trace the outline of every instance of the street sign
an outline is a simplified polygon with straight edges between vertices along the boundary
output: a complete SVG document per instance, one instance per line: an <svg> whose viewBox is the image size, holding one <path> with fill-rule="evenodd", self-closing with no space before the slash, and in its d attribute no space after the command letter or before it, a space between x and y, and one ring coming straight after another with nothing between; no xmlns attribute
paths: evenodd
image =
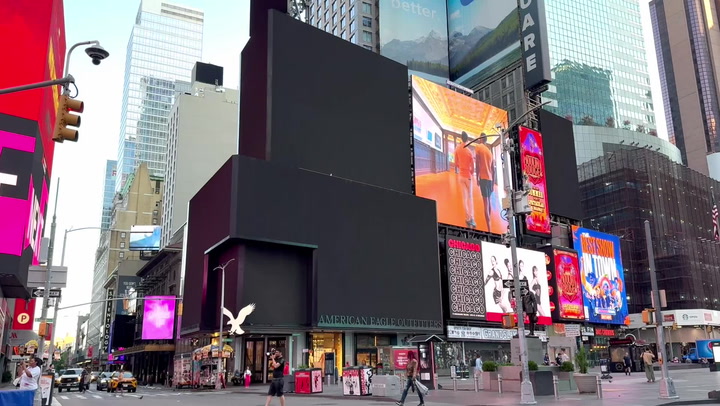
<svg viewBox="0 0 720 406"><path fill-rule="evenodd" d="M47 323L52 323L53 321L53 319L51 318L47 318L43 321L49 322ZM35 322L41 322L44 320L41 318L35 318Z"/></svg>
<svg viewBox="0 0 720 406"><path fill-rule="evenodd" d="M45 297L44 296L44 289L37 288L33 288L32 293L32 297L37 298ZM59 289L51 289L49 293L49 298L60 298L61 296L61 290Z"/></svg>
<svg viewBox="0 0 720 406"><path fill-rule="evenodd" d="M527 279L522 279L518 282L520 282L520 292L523 297L529 293L529 283ZM503 279L503 287L507 289L510 289L513 295L515 294L514 284L514 280L510 279Z"/></svg>

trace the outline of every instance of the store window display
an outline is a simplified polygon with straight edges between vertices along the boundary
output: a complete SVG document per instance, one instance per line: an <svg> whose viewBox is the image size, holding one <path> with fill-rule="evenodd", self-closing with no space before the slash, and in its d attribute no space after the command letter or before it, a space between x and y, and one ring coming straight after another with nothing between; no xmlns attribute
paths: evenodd
<svg viewBox="0 0 720 406"><path fill-rule="evenodd" d="M308 365L312 368L321 368L323 376L327 374L336 374L336 372L341 371L343 366L342 362L343 356L343 333L310 333L311 348L308 355Z"/></svg>
<svg viewBox="0 0 720 406"><path fill-rule="evenodd" d="M355 358L357 366L366 366L374 368L378 368L378 366L389 366L392 352L390 347L397 345L397 335L392 335L356 334L356 354Z"/></svg>

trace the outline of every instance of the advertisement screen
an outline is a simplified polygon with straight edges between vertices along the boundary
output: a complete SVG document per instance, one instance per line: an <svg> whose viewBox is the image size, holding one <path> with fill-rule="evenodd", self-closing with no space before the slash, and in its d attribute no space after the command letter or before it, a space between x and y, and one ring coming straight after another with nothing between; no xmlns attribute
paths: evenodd
<svg viewBox="0 0 720 406"><path fill-rule="evenodd" d="M464 319L485 319L485 298L482 283L483 276L481 247L479 243L450 237L447 241L447 262L448 282L450 313L450 317Z"/></svg>
<svg viewBox="0 0 720 406"><path fill-rule="evenodd" d="M174 326L175 314L175 309L176 305L174 296L147 296L144 301L144 310L142 328L142 340L168 339L172 339Z"/></svg>
<svg viewBox="0 0 720 406"><path fill-rule="evenodd" d="M588 321L594 323L624 324L628 311L621 254L620 239L616 236L584 228L573 226L572 229L574 249L578 252L580 259L581 280L584 296L585 310L585 316Z"/></svg>
<svg viewBox="0 0 720 406"><path fill-rule="evenodd" d="M132 251L158 251L160 248L161 226L131 226L129 249Z"/></svg>
<svg viewBox="0 0 720 406"><path fill-rule="evenodd" d="M419 76L438 83L445 83L448 76L448 49L446 0L379 0L379 13L382 17L379 22L380 48L381 55L408 66L409 74Z"/></svg>
<svg viewBox="0 0 720 406"><path fill-rule="evenodd" d="M514 299L511 294L511 289L504 286L504 281L513 280L513 268L510 248L500 244L482 242L482 260L484 272L483 280L486 306L486 317L487 321L501 322L504 314L514 312ZM534 295L538 306L538 325L552 325L545 254L540 252L523 249L517 249L519 274L520 279L528 281L529 293Z"/></svg>
<svg viewBox="0 0 720 406"><path fill-rule="evenodd" d="M548 281L550 295L550 309L552 313L553 321L581 321L585 319L584 312L583 292L582 292L578 254L572 251L548 247L546 251L546 257Z"/></svg>
<svg viewBox="0 0 720 406"><path fill-rule="evenodd" d="M520 157L522 173L526 176L531 189L528 198L530 206L532 210L525 218L527 231L548 235L552 232L551 228L546 181L546 176L543 143L542 134L529 128L519 126Z"/></svg>
<svg viewBox="0 0 720 406"><path fill-rule="evenodd" d="M496 124L507 128L507 112L443 87L413 75L412 82L412 94L415 178L416 195L437 201L438 222L446 224L500 234L507 230L507 222L502 214L501 200L505 195L502 172L500 139L496 131ZM477 138L481 139L466 148L465 144Z"/></svg>
<svg viewBox="0 0 720 406"><path fill-rule="evenodd" d="M467 87L472 88L488 78L521 58L520 33L519 15L516 1L480 0L448 0L447 4L449 41L450 80Z"/></svg>
<svg viewBox="0 0 720 406"><path fill-rule="evenodd" d="M118 279L118 297L123 299L116 305L116 315L134 315L136 311L135 307L137 294L136 295L136 290L141 278L136 276L120 276Z"/></svg>

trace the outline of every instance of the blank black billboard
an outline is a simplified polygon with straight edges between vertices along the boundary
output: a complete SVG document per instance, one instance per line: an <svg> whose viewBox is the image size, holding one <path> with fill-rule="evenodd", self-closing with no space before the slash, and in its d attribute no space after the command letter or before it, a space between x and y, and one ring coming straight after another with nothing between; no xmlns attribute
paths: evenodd
<svg viewBox="0 0 720 406"><path fill-rule="evenodd" d="M294 169L240 156L236 158L235 179L236 223L231 226L231 237L313 249L313 288L316 304L313 318L318 324L355 325L365 327L372 323L396 323L398 329L425 331L442 331L442 313L435 202L407 194L303 170ZM246 261L246 267L264 262L260 257L252 261ZM262 279L257 279L254 286L267 286ZM250 283L247 267L244 271L246 283ZM297 258L311 259L301 252ZM303 277L298 276L297 282L303 284ZM257 265L254 272L263 268Z"/></svg>
<svg viewBox="0 0 720 406"><path fill-rule="evenodd" d="M583 216L577 171L575 148L572 122L545 110L539 110L539 122L540 130L543 136L548 196L548 203L551 213L563 217L576 220L582 220Z"/></svg>
<svg viewBox="0 0 720 406"><path fill-rule="evenodd" d="M268 84L268 160L284 165L301 168L407 193L412 193L411 144L409 128L409 101L407 67L294 19L283 13L272 11L270 21Z"/></svg>

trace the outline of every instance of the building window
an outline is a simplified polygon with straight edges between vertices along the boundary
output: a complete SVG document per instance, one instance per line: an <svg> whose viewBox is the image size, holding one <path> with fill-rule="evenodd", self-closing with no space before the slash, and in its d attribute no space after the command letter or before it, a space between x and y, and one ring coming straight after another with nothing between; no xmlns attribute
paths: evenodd
<svg viewBox="0 0 720 406"><path fill-rule="evenodd" d="M357 44L356 34L352 34L350 38L350 42L354 44Z"/></svg>
<svg viewBox="0 0 720 406"><path fill-rule="evenodd" d="M157 216L158 214L158 210L153 210L153 215Z"/></svg>
<svg viewBox="0 0 720 406"><path fill-rule="evenodd" d="M338 31L337 27L334 27L333 30L332 34L335 36L337 36L337 31Z"/></svg>
<svg viewBox="0 0 720 406"><path fill-rule="evenodd" d="M362 12L366 14L372 14L372 8L371 4L364 2L362 4Z"/></svg>
<svg viewBox="0 0 720 406"><path fill-rule="evenodd" d="M329 32L330 28L329 24L326 24L325 27L325 32Z"/></svg>
<svg viewBox="0 0 720 406"><path fill-rule="evenodd" d="M347 40L347 33L346 31L342 31L341 36L341 37L343 40Z"/></svg>
<svg viewBox="0 0 720 406"><path fill-rule="evenodd" d="M341 18L341 22L340 24L341 28L344 28L346 24L346 18L344 17Z"/></svg>
<svg viewBox="0 0 720 406"><path fill-rule="evenodd" d="M326 10L325 13L325 22L327 23L329 20L329 10Z"/></svg>
<svg viewBox="0 0 720 406"><path fill-rule="evenodd" d="M363 31L363 41L367 43L372 43L372 32L367 31Z"/></svg>
<svg viewBox="0 0 720 406"><path fill-rule="evenodd" d="M157 218L153 218L152 220L152 224L155 225L157 225L158 221Z"/></svg>
<svg viewBox="0 0 720 406"><path fill-rule="evenodd" d="M125 248L125 242L120 242L120 248L123 249Z"/></svg>
<svg viewBox="0 0 720 406"><path fill-rule="evenodd" d="M355 20L351 20L350 27L350 32L355 32L356 30L356 24Z"/></svg>
<svg viewBox="0 0 720 406"><path fill-rule="evenodd" d="M353 5L350 9L350 18L354 18L356 13L355 12L355 8Z"/></svg>
<svg viewBox="0 0 720 406"><path fill-rule="evenodd" d="M341 4L341 9L340 13L343 14L345 14L347 9L346 10L346 6L343 2L343 4Z"/></svg>
<svg viewBox="0 0 720 406"><path fill-rule="evenodd" d="M314 17L310 17L309 22L309 24L314 26L315 25L314 22Z"/></svg>
<svg viewBox="0 0 720 406"><path fill-rule="evenodd" d="M125 253L123 252L119 252L119 258L123 258L125 257Z"/></svg>
<svg viewBox="0 0 720 406"><path fill-rule="evenodd" d="M126 237L126 233L125 232L121 232L120 234L120 238L123 239Z"/></svg>
<svg viewBox="0 0 720 406"><path fill-rule="evenodd" d="M333 14L332 20L332 24L335 25L337 24L337 14Z"/></svg>
<svg viewBox="0 0 720 406"><path fill-rule="evenodd" d="M333 12L337 10L337 1L333 1L332 4L332 10Z"/></svg>
<svg viewBox="0 0 720 406"><path fill-rule="evenodd" d="M325 0L324 5L327 10L329 4L329 0Z"/></svg>
<svg viewBox="0 0 720 406"><path fill-rule="evenodd" d="M372 19L369 17L363 17L362 20L363 26L366 27L371 28L372 26Z"/></svg>
<svg viewBox="0 0 720 406"><path fill-rule="evenodd" d="M371 51L373 51L373 47L369 45L363 45L363 47Z"/></svg>

